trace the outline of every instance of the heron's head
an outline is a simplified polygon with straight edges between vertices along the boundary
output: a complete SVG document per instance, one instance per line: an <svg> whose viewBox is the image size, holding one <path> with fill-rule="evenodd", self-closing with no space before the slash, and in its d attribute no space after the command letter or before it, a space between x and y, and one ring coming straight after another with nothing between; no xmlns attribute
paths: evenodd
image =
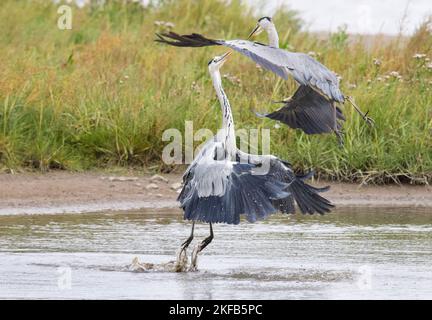
<svg viewBox="0 0 432 320"><path fill-rule="evenodd" d="M249 39L256 35L260 34L263 30L269 31L270 29L274 28L274 24L272 20L272 18L266 16L259 19L255 27L251 33L250 34L248 38Z"/></svg>
<svg viewBox="0 0 432 320"><path fill-rule="evenodd" d="M213 59L209 61L208 66L210 73L213 73L219 70L225 62L229 56L232 52L233 51L230 51L220 56L217 56L213 58Z"/></svg>

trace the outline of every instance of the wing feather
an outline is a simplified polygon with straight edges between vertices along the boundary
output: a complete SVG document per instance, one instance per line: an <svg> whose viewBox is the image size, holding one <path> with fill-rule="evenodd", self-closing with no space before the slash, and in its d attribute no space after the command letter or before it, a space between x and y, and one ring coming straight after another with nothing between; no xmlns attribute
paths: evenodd
<svg viewBox="0 0 432 320"><path fill-rule="evenodd" d="M199 34L194 33L189 35L179 35L173 32L161 34L156 34L158 38L155 41L175 46L186 47L199 47L219 45L225 46L234 50L248 57L264 68L276 74L284 79L288 79L290 73L299 84L310 86L326 97L330 100L340 102L344 102L344 97L339 88L339 82L335 74L322 64L308 55L303 53L290 52L286 50L265 45L257 42L253 42L245 40L216 40L207 38Z"/></svg>
<svg viewBox="0 0 432 320"><path fill-rule="evenodd" d="M331 101L344 102L344 97L339 88L339 82L335 74L319 62L306 54L291 52L278 48L263 45L258 43L242 40L233 40L229 41L220 41L221 44L230 48L250 58L264 68L287 80L290 73L299 84L311 87Z"/></svg>
<svg viewBox="0 0 432 320"><path fill-rule="evenodd" d="M161 34L156 34L158 38L155 41L175 46L186 47L199 47L219 45L225 46L234 50L248 57L264 68L287 80L290 73L299 84L310 86L329 99L333 101L344 102L344 97L339 88L339 82L335 74L322 64L308 55L303 53L290 52L282 49L268 46L257 42L253 42L245 40L216 40L207 38L199 34L194 33L189 35L179 35L173 32Z"/></svg>
<svg viewBox="0 0 432 320"><path fill-rule="evenodd" d="M323 214L330 211L334 206L330 201L318 194L327 191L329 187L317 188L312 186L304 182L304 180L310 177L312 173L305 176L301 176L295 175L291 168L290 164L274 156L266 155L251 155L238 150L238 161L242 162L246 161L257 165L267 163L268 165L268 172L265 174L272 176L277 180L285 183L289 186L285 189L290 193L287 197L273 200L273 205L284 213L292 214L295 213L294 201L296 202L300 210L304 214L312 214L316 213Z"/></svg>
<svg viewBox="0 0 432 320"><path fill-rule="evenodd" d="M258 114L260 116L264 116L274 120L278 120L292 128L302 130L307 134L315 134L328 133L334 131L339 131L341 126L337 120L344 121L345 119L340 109L335 107L333 103L329 101L309 87L307 86L300 86L295 93L292 98L285 102L283 107L271 113L262 115Z"/></svg>

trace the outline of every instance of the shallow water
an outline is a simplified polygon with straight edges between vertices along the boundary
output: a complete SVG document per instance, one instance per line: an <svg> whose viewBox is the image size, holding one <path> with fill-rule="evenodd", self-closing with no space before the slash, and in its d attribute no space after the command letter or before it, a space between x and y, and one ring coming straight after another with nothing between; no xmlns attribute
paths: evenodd
<svg viewBox="0 0 432 320"><path fill-rule="evenodd" d="M137 256L142 262L163 263L172 260L179 245L190 233L190 224L182 221L177 212L142 212L66 215L0 216L0 298L71 299L123 299L127 298L146 299L359 299L398 298L421 299L432 298L432 214L429 209L410 210L380 209L344 210L324 216L275 216L264 222L253 224L243 223L237 226L219 225L214 226L215 239L204 251L198 262L199 271L188 273L154 272L129 272L126 267ZM196 237L192 245L207 235L209 227L200 223L196 229Z"/></svg>

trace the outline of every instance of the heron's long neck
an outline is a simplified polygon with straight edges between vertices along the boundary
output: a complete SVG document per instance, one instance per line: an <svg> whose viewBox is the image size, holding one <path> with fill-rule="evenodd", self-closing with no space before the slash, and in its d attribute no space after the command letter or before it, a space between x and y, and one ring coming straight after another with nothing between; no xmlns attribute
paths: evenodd
<svg viewBox="0 0 432 320"><path fill-rule="evenodd" d="M222 129L225 133L225 143L227 149L234 152L236 149L236 144L235 131L233 117L231 107L227 97L222 87L222 83L220 73L219 71L215 71L212 75L213 84L218 98L221 106L223 116L222 121Z"/></svg>
<svg viewBox="0 0 432 320"><path fill-rule="evenodd" d="M270 24L266 29L266 31L268 35L269 46L276 47L274 48L279 48L279 39L277 31L275 26L273 25L275 24Z"/></svg>

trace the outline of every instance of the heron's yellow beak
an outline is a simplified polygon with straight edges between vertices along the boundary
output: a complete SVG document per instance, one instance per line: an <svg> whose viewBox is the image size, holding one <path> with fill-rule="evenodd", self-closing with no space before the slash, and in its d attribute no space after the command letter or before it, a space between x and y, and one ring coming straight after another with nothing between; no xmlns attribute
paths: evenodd
<svg viewBox="0 0 432 320"><path fill-rule="evenodd" d="M225 62L228 57L232 54L232 51L229 51L225 53L222 57L220 61L221 62Z"/></svg>
<svg viewBox="0 0 432 320"><path fill-rule="evenodd" d="M223 65L226 61L229 56L230 54L231 56L232 51L229 51L223 55L222 56L218 63L219 68L223 66Z"/></svg>
<svg viewBox="0 0 432 320"><path fill-rule="evenodd" d="M253 30L249 35L247 39L247 40L251 39L254 35L258 35L259 34L264 30L262 28L258 23L255 28Z"/></svg>

